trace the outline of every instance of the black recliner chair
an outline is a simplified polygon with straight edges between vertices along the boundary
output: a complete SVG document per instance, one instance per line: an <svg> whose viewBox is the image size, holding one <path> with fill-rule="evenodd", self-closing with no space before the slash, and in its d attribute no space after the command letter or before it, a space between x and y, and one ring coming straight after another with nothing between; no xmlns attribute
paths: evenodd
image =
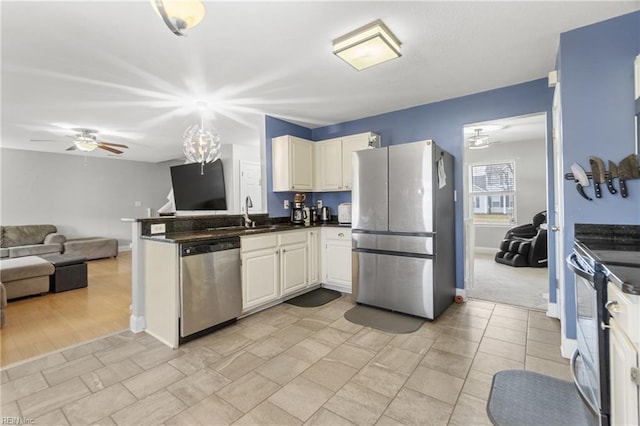
<svg viewBox="0 0 640 426"><path fill-rule="evenodd" d="M500 250L495 256L495 261L499 263L515 267L547 267L547 230L541 228L542 223L546 223L547 217L546 211L542 211L534 216L531 223L511 228L505 235L504 239L500 245Z"/></svg>

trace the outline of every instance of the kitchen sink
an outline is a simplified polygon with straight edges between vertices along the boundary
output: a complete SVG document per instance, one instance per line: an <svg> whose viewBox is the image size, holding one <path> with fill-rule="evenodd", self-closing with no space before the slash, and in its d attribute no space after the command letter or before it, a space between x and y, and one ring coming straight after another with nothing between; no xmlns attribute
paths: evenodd
<svg viewBox="0 0 640 426"><path fill-rule="evenodd" d="M290 229L292 225L286 224L276 224L272 225L259 225L253 228L246 228L244 233L263 232L267 230L271 231L281 229Z"/></svg>

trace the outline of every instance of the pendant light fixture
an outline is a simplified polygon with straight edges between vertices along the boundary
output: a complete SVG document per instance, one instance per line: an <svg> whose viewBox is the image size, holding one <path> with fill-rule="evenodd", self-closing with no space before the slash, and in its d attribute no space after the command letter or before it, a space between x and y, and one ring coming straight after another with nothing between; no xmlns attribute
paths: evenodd
<svg viewBox="0 0 640 426"><path fill-rule="evenodd" d="M160 15L167 26L176 36L184 36L183 30L194 27L201 22L205 14L205 8L201 0L150 0L155 11Z"/></svg>
<svg viewBox="0 0 640 426"><path fill-rule="evenodd" d="M205 128L203 116L201 116L200 124L196 124L191 126L185 131L183 139L183 151L189 163L201 163L201 174L204 174L204 164L213 162L220 158L220 150L221 146L219 134L213 129L209 129Z"/></svg>

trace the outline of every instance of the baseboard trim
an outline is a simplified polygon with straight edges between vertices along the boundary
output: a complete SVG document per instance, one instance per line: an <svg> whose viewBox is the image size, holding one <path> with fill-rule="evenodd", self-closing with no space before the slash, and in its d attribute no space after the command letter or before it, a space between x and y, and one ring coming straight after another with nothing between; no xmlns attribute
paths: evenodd
<svg viewBox="0 0 640 426"><path fill-rule="evenodd" d="M480 254L494 254L498 252L499 251L497 248L485 247L475 247L474 250L475 253Z"/></svg>
<svg viewBox="0 0 640 426"><path fill-rule="evenodd" d="M330 289L338 291L342 293L352 294L352 289L350 286L346 286L335 284L331 284L323 283L322 282L321 287Z"/></svg>
<svg viewBox="0 0 640 426"><path fill-rule="evenodd" d="M127 252L132 251L132 248L130 244L123 246L118 246L118 252Z"/></svg>
<svg viewBox="0 0 640 426"><path fill-rule="evenodd" d="M561 341L561 355L565 358L570 359L574 351L577 347L577 340L575 339L569 339L562 336Z"/></svg>
<svg viewBox="0 0 640 426"><path fill-rule="evenodd" d="M549 302L546 314L549 317L554 318L558 318L559 320L559 314L558 307L557 303L553 303Z"/></svg>
<svg viewBox="0 0 640 426"><path fill-rule="evenodd" d="M134 333L138 333L144 331L145 331L146 325L145 317L141 316L130 315L130 330Z"/></svg>

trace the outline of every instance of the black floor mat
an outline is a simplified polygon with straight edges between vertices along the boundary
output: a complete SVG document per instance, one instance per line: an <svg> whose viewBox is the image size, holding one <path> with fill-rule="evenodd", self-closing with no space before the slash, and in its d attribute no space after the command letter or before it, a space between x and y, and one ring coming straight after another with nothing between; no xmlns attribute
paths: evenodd
<svg viewBox="0 0 640 426"><path fill-rule="evenodd" d="M341 293L337 291L323 288L319 288L312 291L288 300L285 303L300 307L317 307L325 304L340 297Z"/></svg>
<svg viewBox="0 0 640 426"><path fill-rule="evenodd" d="M362 305L357 305L345 313L344 316L350 322L387 332L397 334L411 333L419 329L425 321L423 319L413 316Z"/></svg>

